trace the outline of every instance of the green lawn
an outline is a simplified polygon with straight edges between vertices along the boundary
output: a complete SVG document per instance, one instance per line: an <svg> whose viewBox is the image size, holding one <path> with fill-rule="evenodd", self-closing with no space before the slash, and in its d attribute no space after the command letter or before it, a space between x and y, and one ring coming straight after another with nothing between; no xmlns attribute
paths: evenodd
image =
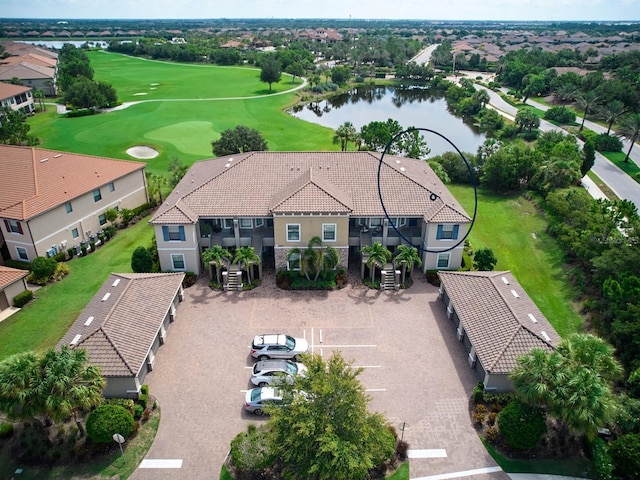
<svg viewBox="0 0 640 480"><path fill-rule="evenodd" d="M626 173L633 179L640 184L640 168L634 161L630 159L626 162L624 162L628 148L621 152L603 152L604 156Z"/></svg>
<svg viewBox="0 0 640 480"><path fill-rule="evenodd" d="M125 230L120 230L111 241L85 257L76 258L69 262L70 272L62 281L44 287L36 292L35 299L25 306L22 310L0 324L0 360L16 353L29 350L40 351L56 345L76 319L80 313L102 284L112 272L131 272L130 262L133 250L138 246L149 246L154 231L146 218Z"/></svg>
<svg viewBox="0 0 640 480"><path fill-rule="evenodd" d="M112 82L122 101L154 100L134 105L120 111L76 118L59 118L53 109L30 118L31 133L42 139L41 147L131 160L125 151L133 145L147 145L157 149L161 154L148 162L147 171L165 174L170 160L176 158L189 165L198 160L212 157L211 142L219 138L220 132L241 124L259 130L267 141L270 150L289 151L338 150L339 146L333 144L333 130L296 119L283 111L298 100L297 93L268 95L268 87L259 80L259 71L255 69L157 62L114 54L89 52L96 79ZM273 85L274 92L288 90L300 84L300 79L294 84L289 76L283 75L281 83ZM227 97L251 97L246 99L220 100ZM150 90L153 83L160 83L155 90ZM137 96L132 94L145 92L149 95ZM187 100L203 98L212 99L200 101Z"/></svg>
<svg viewBox="0 0 640 480"><path fill-rule="evenodd" d="M479 190L477 218L470 237L470 242L475 250L486 247L491 248L499 261L494 270L510 270L525 289L529 295L562 337L581 329L583 320L573 307L573 292L566 279L562 253L555 241L546 232L546 221L532 203L520 196L505 196ZM449 189L468 212L473 212L473 191L470 186L448 185Z"/></svg>

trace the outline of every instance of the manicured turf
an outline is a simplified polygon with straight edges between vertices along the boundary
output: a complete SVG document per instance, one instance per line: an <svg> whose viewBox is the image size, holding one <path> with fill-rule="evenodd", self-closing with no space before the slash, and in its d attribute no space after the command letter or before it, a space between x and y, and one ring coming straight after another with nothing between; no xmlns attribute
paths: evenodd
<svg viewBox="0 0 640 480"><path fill-rule="evenodd" d="M285 108L297 101L297 93L262 96L238 100L215 100L224 97L241 97L268 93L268 87L259 80L259 70L228 67L182 65L131 58L120 55L91 52L90 56L96 79L112 81L123 101L136 100L184 99L176 101L156 101L137 104L123 110L77 118L59 118L53 110L30 118L31 133L42 139L41 147L116 158L133 159L126 154L126 149L136 145L147 145L159 150L160 156L148 161L147 171L165 175L170 159L177 158L188 166L198 160L212 157L211 142L219 138L220 132L241 124L259 130L267 142L270 150L293 151L338 150L339 146L333 144L333 130L296 119L284 112ZM273 86L274 92L290 89L300 84L300 79L294 85L288 76L283 75L281 83ZM156 90L150 91L151 83L160 83L159 78L167 79ZM150 95L133 97L133 93L140 93L144 86ZM210 98L214 100L188 101L184 98ZM134 86L128 87L126 82L134 82Z"/></svg>
<svg viewBox="0 0 640 480"><path fill-rule="evenodd" d="M16 353L29 350L41 351L56 345L76 319L82 310L107 278L111 272L131 272L131 255L136 246L149 246L154 231L148 224L148 217L126 230L120 230L112 240L85 257L75 258L69 262L70 272L61 282L51 284L37 291L35 295L36 299L27 304L22 310L0 324L0 360Z"/></svg>
<svg viewBox="0 0 640 480"><path fill-rule="evenodd" d="M626 154L628 150L628 146L623 152L604 152L603 155L609 159L613 163L621 169L637 182L640 183L640 167L631 159L625 162ZM631 151L634 153L634 150Z"/></svg>
<svg viewBox="0 0 640 480"><path fill-rule="evenodd" d="M574 309L572 303L572 293L566 277L562 253L555 241L546 232L546 221L531 202L520 196L503 196L479 190L477 218L469 239L474 250L487 247L492 249L498 260L495 270L510 270L555 329L563 337L581 329L583 320ZM473 191L470 186L448 185L450 191L468 212L473 212Z"/></svg>

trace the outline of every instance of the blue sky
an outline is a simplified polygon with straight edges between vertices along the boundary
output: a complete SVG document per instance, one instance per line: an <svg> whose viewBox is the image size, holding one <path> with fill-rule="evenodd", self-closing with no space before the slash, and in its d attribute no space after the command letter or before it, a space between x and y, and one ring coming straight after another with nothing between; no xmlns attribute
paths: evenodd
<svg viewBox="0 0 640 480"><path fill-rule="evenodd" d="M512 20L640 20L640 0L408 0L228 0L224 1L200 0L0 0L0 18L48 18L63 19L86 18L129 18L133 19L156 18L179 19L202 18L338 18L381 19Z"/></svg>

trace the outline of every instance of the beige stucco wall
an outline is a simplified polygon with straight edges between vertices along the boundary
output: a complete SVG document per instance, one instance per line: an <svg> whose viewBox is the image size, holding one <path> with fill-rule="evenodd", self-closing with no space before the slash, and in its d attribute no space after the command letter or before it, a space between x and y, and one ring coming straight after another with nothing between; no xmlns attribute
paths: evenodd
<svg viewBox="0 0 640 480"><path fill-rule="evenodd" d="M513 385L507 374L486 374L484 380L485 390L497 392L513 392Z"/></svg>
<svg viewBox="0 0 640 480"><path fill-rule="evenodd" d="M64 203L40 215L22 223L23 235L7 232L3 221L1 227L11 255L13 259L19 259L15 246L23 247L27 250L30 261L39 256L46 256L46 252L54 245L61 251L61 244L66 241L66 249L83 240L88 240L88 231L94 234L105 226L100 226L98 217L107 210L115 207L132 209L147 202L147 195L144 177L144 171L142 169L114 181L115 190L110 193L108 183L100 187L102 199L95 203L93 196L93 191L70 200L73 212L67 213ZM71 231L78 228L78 238L73 238Z"/></svg>
<svg viewBox="0 0 640 480"><path fill-rule="evenodd" d="M27 289L26 282L22 279L8 286L4 290L4 292L9 303L9 304L13 306L13 298L17 295L23 291Z"/></svg>
<svg viewBox="0 0 640 480"><path fill-rule="evenodd" d="M469 224L459 224L458 238L454 240L436 240L438 223L426 224L425 235L425 243L423 247L431 251L422 253L423 267L423 271L437 269L438 250L444 250L458 243L464 236L469 228ZM464 241L459 246L454 249L449 251L450 257L448 269L453 270L459 269L462 263L462 259L464 247Z"/></svg>
<svg viewBox="0 0 640 480"><path fill-rule="evenodd" d="M335 247L348 246L349 230L349 217L345 216L341 217L337 216L279 216L274 218L274 237L275 247L306 248L310 239L315 236L322 238L322 224L336 224L336 241L328 242L323 242L323 245ZM287 242L287 224L300 224L301 239L297 242Z"/></svg>
<svg viewBox="0 0 640 480"><path fill-rule="evenodd" d="M109 377L105 378L106 382L103 392L103 396L107 398L137 398L139 391L141 385L137 377L132 376L130 377Z"/></svg>
<svg viewBox="0 0 640 480"><path fill-rule="evenodd" d="M171 254L183 254L185 262L185 270L196 274L200 274L201 264L199 251L197 230L195 224L188 224L183 226L185 230L185 241L165 241L163 235L162 225L154 225L156 240L160 262L161 271L174 271L171 259Z"/></svg>

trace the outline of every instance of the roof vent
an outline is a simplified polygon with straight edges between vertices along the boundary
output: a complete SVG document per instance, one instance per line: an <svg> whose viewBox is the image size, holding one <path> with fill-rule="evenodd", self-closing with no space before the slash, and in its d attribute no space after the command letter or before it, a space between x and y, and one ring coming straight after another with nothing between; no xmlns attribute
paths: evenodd
<svg viewBox="0 0 640 480"><path fill-rule="evenodd" d="M89 326L92 322L94 320L94 316L92 316L88 317L88 318L84 324L84 326Z"/></svg>
<svg viewBox="0 0 640 480"><path fill-rule="evenodd" d="M399 164L402 162L400 160L396 160L396 163Z"/></svg>
<svg viewBox="0 0 640 480"><path fill-rule="evenodd" d="M103 297L101 301L103 302L107 300L110 297L111 293L106 293Z"/></svg>
<svg viewBox="0 0 640 480"><path fill-rule="evenodd" d="M79 341L81 337L81 334L77 334L72 340L70 343L71 347L72 346L76 345Z"/></svg>
<svg viewBox="0 0 640 480"><path fill-rule="evenodd" d="M508 280L505 276L502 276L501 279L504 284L508 285L510 284Z"/></svg>
<svg viewBox="0 0 640 480"><path fill-rule="evenodd" d="M536 323L537 323L537 319L532 315L534 314L529 313L528 316L531 321L531 322Z"/></svg>
<svg viewBox="0 0 640 480"><path fill-rule="evenodd" d="M548 342L551 340L551 339L548 334L544 331L541 331L541 334L544 340Z"/></svg>
<svg viewBox="0 0 640 480"><path fill-rule="evenodd" d="M230 163L226 163L228 164L225 164L225 168L229 168L231 164Z"/></svg>
<svg viewBox="0 0 640 480"><path fill-rule="evenodd" d="M118 285L120 282L120 278L117 279L116 278L112 285L112 287L114 287L118 286Z"/></svg>
<svg viewBox="0 0 640 480"><path fill-rule="evenodd" d="M403 172L407 171L406 170L404 167L400 167L400 171Z"/></svg>
<svg viewBox="0 0 640 480"><path fill-rule="evenodd" d="M511 291L512 295L516 298L520 298L518 293L514 290L512 289Z"/></svg>
<svg viewBox="0 0 640 480"><path fill-rule="evenodd" d="M40 163L44 163L44 162L48 161L48 158L43 158L45 159L41 159L40 162Z"/></svg>
<svg viewBox="0 0 640 480"><path fill-rule="evenodd" d="M60 153L55 155L54 154L54 158L58 158L62 156L62 154Z"/></svg>

